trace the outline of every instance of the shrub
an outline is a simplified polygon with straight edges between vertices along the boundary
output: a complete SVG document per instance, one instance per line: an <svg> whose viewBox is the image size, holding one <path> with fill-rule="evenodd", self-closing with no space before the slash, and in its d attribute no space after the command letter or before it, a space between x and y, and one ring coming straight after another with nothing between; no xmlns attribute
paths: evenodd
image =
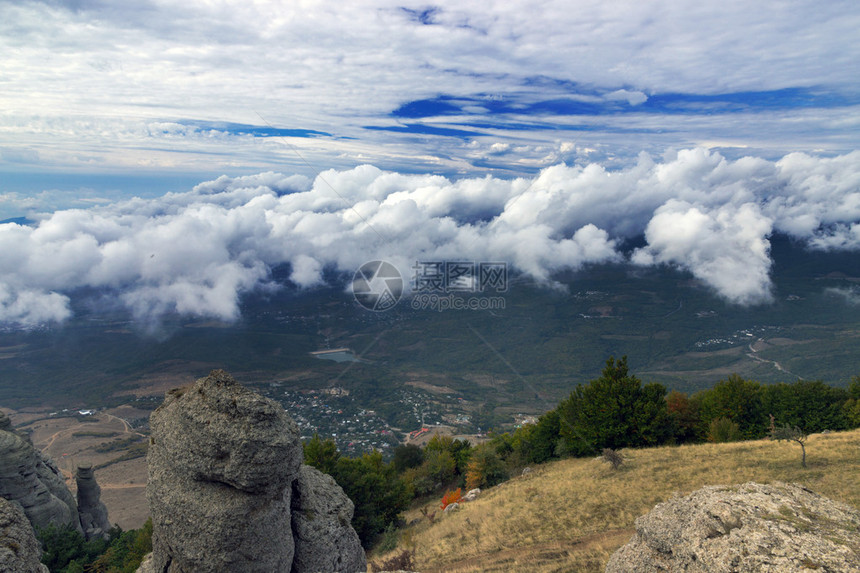
<svg viewBox="0 0 860 573"><path fill-rule="evenodd" d="M466 487L469 489L488 487L493 486L506 480L509 475L504 463L495 449L489 444L476 448L473 452L472 458L469 462L466 477Z"/></svg>
<svg viewBox="0 0 860 573"><path fill-rule="evenodd" d="M376 550L381 553L386 553L394 550L397 546L399 538L399 534L394 524L395 523L390 523L385 529L381 535L376 547Z"/></svg>
<svg viewBox="0 0 860 573"><path fill-rule="evenodd" d="M382 571L400 571L402 570L409 571L413 569L413 553L409 550L403 550L402 552L378 564L375 562L371 562L371 571L378 573Z"/></svg>
<svg viewBox="0 0 860 573"><path fill-rule="evenodd" d="M743 436L737 423L728 418L722 417L710 421L708 433L708 441L714 443L723 443L741 440Z"/></svg>
<svg viewBox="0 0 860 573"><path fill-rule="evenodd" d="M807 467L806 463L805 442L808 436L797 426L791 426L787 424L781 426L773 424L773 416L771 416L771 422L770 439L780 441L793 441L801 446L802 452L802 458L801 465L805 468Z"/></svg>
<svg viewBox="0 0 860 573"><path fill-rule="evenodd" d="M100 538L87 542L82 534L67 524L62 526L51 524L46 527L37 529L37 539L41 542L43 550L41 561L52 571L60 571L77 570L81 563L89 563L97 556L104 552L108 546L108 542Z"/></svg>
<svg viewBox="0 0 860 573"><path fill-rule="evenodd" d="M624 456L619 451L608 448L604 448L602 452L601 459L605 462L610 464L613 470L618 470L624 461Z"/></svg>
<svg viewBox="0 0 860 573"><path fill-rule="evenodd" d="M444 510L448 506L454 503L462 503L462 493L461 488L457 488L454 492L447 491L443 497L441 503L441 509Z"/></svg>

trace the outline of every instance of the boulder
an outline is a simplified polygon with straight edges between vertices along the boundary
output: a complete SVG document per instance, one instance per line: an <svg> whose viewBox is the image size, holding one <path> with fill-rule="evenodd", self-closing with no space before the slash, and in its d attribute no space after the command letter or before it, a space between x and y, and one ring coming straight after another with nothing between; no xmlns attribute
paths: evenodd
<svg viewBox="0 0 860 573"><path fill-rule="evenodd" d="M91 465L78 466L76 476L78 513L82 528L87 539L90 540L99 537L108 539L111 527L106 506L100 500L101 489L97 482Z"/></svg>
<svg viewBox="0 0 860 573"><path fill-rule="evenodd" d="M297 427L279 404L245 388L224 371L216 370L189 388L169 391L164 403L151 415L151 435L156 451L170 459L175 473L205 482L217 482L251 494L270 494L281 491L295 479L303 456Z"/></svg>
<svg viewBox="0 0 860 573"><path fill-rule="evenodd" d="M48 568L40 563L41 549L28 520L20 506L16 503L0 498L0 571L22 573L48 573Z"/></svg>
<svg viewBox="0 0 860 573"><path fill-rule="evenodd" d="M169 391L164 403L150 416L151 440L148 455L149 474L147 495L153 522L153 570L166 573L235 571L252 572L289 571L292 565L294 550L290 511L292 484L298 475L302 457L302 449L297 428L280 405L243 387L223 371L215 371L189 388Z"/></svg>
<svg viewBox="0 0 860 573"><path fill-rule="evenodd" d="M333 478L309 466L302 465L294 483L291 507L292 517L292 529L295 545L295 554L292 573L330 572L345 572L352 573L366 570L366 557L357 534L351 525L354 509L353 504Z"/></svg>
<svg viewBox="0 0 860 573"><path fill-rule="evenodd" d="M652 511L636 520L636 532L631 541L613 554L606 566L606 573L695 572L765 572L816 570L828 572L860 570L860 511L816 494L800 485L777 483L767 485L748 483L738 486L708 486L685 497L678 497L657 505Z"/></svg>

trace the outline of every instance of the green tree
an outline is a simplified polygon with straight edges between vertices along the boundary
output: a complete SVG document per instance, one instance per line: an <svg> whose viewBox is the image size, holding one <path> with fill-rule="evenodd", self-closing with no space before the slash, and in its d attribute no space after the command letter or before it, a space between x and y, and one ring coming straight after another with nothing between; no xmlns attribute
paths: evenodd
<svg viewBox="0 0 860 573"><path fill-rule="evenodd" d="M100 538L89 541L86 541L82 534L68 524L61 526L51 524L46 527L37 530L37 539L41 542L43 550L42 561L50 570L62 573L79 570L83 566L89 563L108 548L108 541Z"/></svg>
<svg viewBox="0 0 860 573"><path fill-rule="evenodd" d="M120 532L111 542L106 552L100 556L85 570L91 573L135 573L144 557L152 551L152 522L149 518L141 529L124 532Z"/></svg>
<svg viewBox="0 0 860 573"><path fill-rule="evenodd" d="M698 404L690 399L688 395L682 392L672 390L667 396L666 400L668 413L673 422L676 440L681 443L701 441L702 437L700 426L700 420L698 408Z"/></svg>
<svg viewBox="0 0 860 573"><path fill-rule="evenodd" d="M620 449L624 447L647 446L663 443L671 437L672 429L665 401L666 388L659 384L648 384L643 387L639 379L629 373L626 356L617 361L612 357L608 360L600 378L591 381L586 385L578 385L569 398L559 405L560 434L564 440L568 452L577 455L598 453L604 448Z"/></svg>
<svg viewBox="0 0 860 573"><path fill-rule="evenodd" d="M424 459L424 454L420 447L414 444L398 445L394 451L392 460L397 471L401 473L407 469L420 466Z"/></svg>
<svg viewBox="0 0 860 573"><path fill-rule="evenodd" d="M340 455L335 442L330 438L323 440L319 435L315 433L312 439L307 442L303 445L304 453L304 463L313 467L326 474L333 475L337 466Z"/></svg>
<svg viewBox="0 0 860 573"><path fill-rule="evenodd" d="M746 380L735 374L731 374L728 379L720 381L712 388L698 393L693 397L699 409L701 422L705 435L711 422L718 418L727 418L738 424L743 439L758 439L765 436L768 426L767 414L762 401L762 388L758 382Z"/></svg>
<svg viewBox="0 0 860 573"><path fill-rule="evenodd" d="M841 409L849 428L855 428L860 427L860 376L854 376L848 388L848 397L843 404Z"/></svg>
<svg viewBox="0 0 860 573"><path fill-rule="evenodd" d="M375 539L390 524L396 521L400 513L407 508L412 498L412 493L407 485L399 476L393 464L384 462L381 453L375 451L356 459L342 457L338 459L333 477L352 501L355 508L352 524L365 548L369 548Z"/></svg>
<svg viewBox="0 0 860 573"><path fill-rule="evenodd" d="M532 444L531 463L543 463L557 457L557 447L560 436L560 420L558 410L553 410L541 416L536 424L532 433Z"/></svg>
<svg viewBox="0 0 860 573"><path fill-rule="evenodd" d="M470 489L481 487L491 487L508 479L509 475L504 463L498 454L495 448L490 444L483 444L475 449L468 465L466 487Z"/></svg>
<svg viewBox="0 0 860 573"><path fill-rule="evenodd" d="M849 422L842 408L850 393L844 389L832 387L820 381L808 381L800 380L790 384L783 383L762 387L762 399L765 412L774 416L776 423L796 426L808 433L820 432L826 429L838 431L849 428Z"/></svg>
<svg viewBox="0 0 860 573"><path fill-rule="evenodd" d="M535 424L525 424L518 428L512 434L502 434L499 440L504 439L507 443L503 445L499 442L499 451L503 453L508 466L511 469L537 463L543 463L557 456L557 448L559 440L559 414L555 409L541 416Z"/></svg>
<svg viewBox="0 0 860 573"><path fill-rule="evenodd" d="M429 441L424 449L425 458L429 459L438 453L447 452L454 461L454 470L456 475L461 475L465 474L470 455L471 444L466 440L455 439L451 436L438 434L435 434Z"/></svg>

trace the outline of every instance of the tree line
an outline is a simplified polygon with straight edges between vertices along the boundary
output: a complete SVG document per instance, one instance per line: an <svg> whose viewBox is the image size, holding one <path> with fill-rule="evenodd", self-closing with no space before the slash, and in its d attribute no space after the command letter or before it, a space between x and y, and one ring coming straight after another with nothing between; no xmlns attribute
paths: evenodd
<svg viewBox="0 0 860 573"><path fill-rule="evenodd" d="M353 524L365 547L370 547L383 532L397 522L399 515L416 498L429 499L455 487L476 488L496 485L523 467L562 458L600 455L605 450L689 443L720 442L765 438L774 428L794 428L803 435L825 431L838 431L860 427L860 377L853 377L847 389L834 387L817 380L765 385L733 375L709 388L690 395L653 383L644 383L629 371L627 358L609 358L598 378L579 385L556 408L540 416L535 424L528 424L506 433L491 433L488 441L479 445L436 434L424 448L413 445L398 445L390 462L384 461L379 451L356 458L341 457L333 440L316 437L305 444L305 462L333 476L355 505Z"/></svg>

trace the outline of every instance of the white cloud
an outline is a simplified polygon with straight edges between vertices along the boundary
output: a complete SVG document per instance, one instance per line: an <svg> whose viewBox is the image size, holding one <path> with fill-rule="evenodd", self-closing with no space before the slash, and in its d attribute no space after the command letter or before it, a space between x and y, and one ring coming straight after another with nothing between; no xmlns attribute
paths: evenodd
<svg viewBox="0 0 860 573"><path fill-rule="evenodd" d="M270 270L286 262L292 265L291 279L302 288L321 284L323 268L351 273L367 260L391 260L408 278L415 260L508 261L515 270L549 284L555 272L597 262L620 260L618 240L644 234L648 245L632 254L633 262L644 265L669 264L684 268L725 298L738 304L756 304L770 300L769 235L774 231L786 232L816 248L858 249L860 152L828 159L793 153L776 162L753 158L730 161L711 150L694 149L675 152L658 161L643 154L631 168L611 169L597 163L574 167L556 164L532 179L467 178L452 180L434 175L393 173L366 165L348 171L327 171L314 180L270 172L236 178L223 176L182 193L170 193L154 199L133 199L85 209L62 210L43 217L36 226L0 225L0 321L31 325L69 317L69 295L82 286L108 291L141 319L152 320L167 312L237 319L242 295L259 288L272 288Z"/></svg>
<svg viewBox="0 0 860 573"><path fill-rule="evenodd" d="M460 139L423 137L362 129L390 121L390 113L404 103L445 94L488 100L468 102L464 111L488 123L475 137L523 147L553 146L559 128L572 127L586 147L610 143L615 152L688 146L700 141L730 141L763 149L810 149L813 145L840 152L857 147L858 108L767 110L730 116L650 114L549 119L542 126L506 131L494 125L493 102L510 100L512 107L548 98L617 99L639 107L650 98L672 92L703 94L807 88L837 96L857 94L860 45L853 41L860 23L857 3L799 1L786 10L782 3L733 0L691 6L656 0L633 2L579 1L574 11L563 1L493 0L477 6L451 0L436 1L432 26L423 26L393 1L365 0L334 4L322 2L199 2L112 3L4 2L0 31L0 50L4 55L4 87L0 95L0 145L6 166L22 160L67 169L159 169L197 171L220 166L262 170L301 163L284 143L187 126L178 120L222 121L261 125L259 114L278 127L314 129L340 137L294 141L312 164L347 168L366 161L400 168L437 164L452 173L464 167ZM511 116L511 120L528 126L533 118Z"/></svg>
<svg viewBox="0 0 860 573"><path fill-rule="evenodd" d="M18 324L27 328L35 327L45 323L56 321L63 321L71 316L71 312L68 307L69 301L68 297L57 293L34 290L15 291L0 282L0 324L5 323Z"/></svg>
<svg viewBox="0 0 860 573"><path fill-rule="evenodd" d="M739 206L725 205L708 213L683 201L671 200L655 212L645 231L648 246L633 253L633 262L645 265L660 263L674 264L689 270L698 278L729 300L739 304L756 304L771 301L769 270L771 265L767 236L771 233L771 221L762 215L757 205L748 203Z"/></svg>

